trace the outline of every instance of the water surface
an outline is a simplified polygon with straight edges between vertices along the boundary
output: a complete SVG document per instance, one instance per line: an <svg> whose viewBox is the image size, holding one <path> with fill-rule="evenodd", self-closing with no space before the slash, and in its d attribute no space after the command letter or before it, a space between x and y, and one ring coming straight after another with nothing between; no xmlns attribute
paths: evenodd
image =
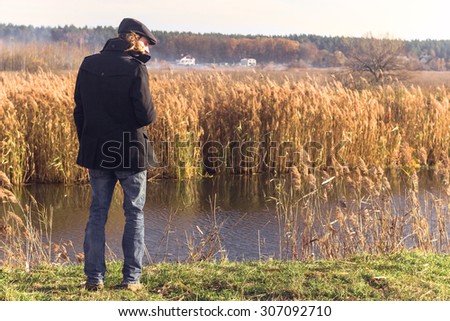
<svg viewBox="0 0 450 321"><path fill-rule="evenodd" d="M255 260L279 257L279 225L275 205L271 197L275 196L275 182L271 177L255 175L251 177L233 176L209 178L188 181L166 180L148 182L145 216L146 245L149 252L148 260L153 262L162 260L175 261L184 261L188 256L190 242L200 246L203 238L217 226L220 230L220 244L229 260ZM35 184L24 187L20 194L23 201L31 195L41 204L53 211L53 241L57 243L72 240L75 252L82 252L84 231L88 216L90 199L90 186L66 186L58 184ZM124 225L124 217L121 203L122 199L120 187L117 186L109 214L107 225L107 244L113 254L121 258L121 238ZM420 193L422 199L428 193L438 196L442 194L439 180L429 172L420 174ZM406 202L404 192L404 177L393 174L390 178L392 189L392 201L400 211ZM323 210L329 210L339 205L339 198L331 197L328 201L323 203Z"/></svg>

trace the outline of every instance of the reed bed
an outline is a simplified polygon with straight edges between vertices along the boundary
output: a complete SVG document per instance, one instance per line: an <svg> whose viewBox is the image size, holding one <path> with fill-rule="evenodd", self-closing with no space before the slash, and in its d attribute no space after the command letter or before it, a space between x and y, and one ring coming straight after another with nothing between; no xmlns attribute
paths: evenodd
<svg viewBox="0 0 450 321"><path fill-rule="evenodd" d="M441 182L441 192L420 193L417 171L413 170L404 173L403 194L394 193L387 177L381 167L369 166L361 159L353 173L340 167L332 171L318 171L313 175L304 173L296 167L292 167L290 179L277 179L277 193L273 199L276 203L276 210L279 228L279 259L290 260L340 259L363 253L378 255L397 253L413 249L428 253L450 253L450 242L449 237L450 219L448 206L450 194L449 184L450 172L448 168L441 168L437 174ZM399 203L398 198L404 199Z"/></svg>
<svg viewBox="0 0 450 321"><path fill-rule="evenodd" d="M61 42L56 44L37 42L26 43L14 42L9 43L2 43L0 50L0 70L15 71L24 70L30 72L43 71L72 70L78 67L81 59L85 56L89 54L92 48L88 48L81 46L75 46L67 42Z"/></svg>
<svg viewBox="0 0 450 321"><path fill-rule="evenodd" d="M151 177L189 178L212 174L288 173L293 166L301 167L306 164L309 170L324 169L338 164L354 170L361 158L367 164L383 168L398 167L409 169L425 166L447 166L449 162L450 121L449 90L445 87L425 89L400 83L357 90L346 87L337 81L320 84L313 79L296 80L287 73L285 77L272 77L269 73L245 71L236 72L200 71L161 71L150 73L151 88L158 116L157 122L147 129L161 164L150 172ZM0 167L15 184L27 182L55 182L74 183L87 181L87 171L75 165L78 143L72 116L75 73L56 74L42 71L37 73L15 72L0 72Z"/></svg>

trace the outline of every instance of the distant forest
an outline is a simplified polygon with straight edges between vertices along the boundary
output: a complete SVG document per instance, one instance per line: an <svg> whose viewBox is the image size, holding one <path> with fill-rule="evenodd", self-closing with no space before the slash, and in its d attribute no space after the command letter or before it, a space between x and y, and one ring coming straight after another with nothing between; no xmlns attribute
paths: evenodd
<svg viewBox="0 0 450 321"><path fill-rule="evenodd" d="M284 64L295 67L338 67L344 65L346 57L349 52L349 43L353 43L359 38L339 37L331 37L301 34L284 36L244 35L233 34L229 35L212 33L202 34L187 32L177 32L153 31L159 42L152 50L153 61L171 63L185 55L190 55L196 58L197 63L236 64L243 58L255 58L260 65L269 63ZM0 49L5 57L5 51L11 50L11 46L29 44L37 45L46 44L57 44L66 45L68 51L88 54L98 52L107 40L117 35L117 30L112 27L79 28L74 26L54 27L41 27L7 24L0 24ZM450 70L450 40L404 41L401 57L405 62L405 68L412 70Z"/></svg>

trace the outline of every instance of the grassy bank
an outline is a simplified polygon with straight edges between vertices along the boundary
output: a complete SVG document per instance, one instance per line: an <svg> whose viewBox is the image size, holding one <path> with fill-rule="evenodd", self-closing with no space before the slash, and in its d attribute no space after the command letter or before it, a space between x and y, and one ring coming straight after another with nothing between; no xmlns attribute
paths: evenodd
<svg viewBox="0 0 450 321"><path fill-rule="evenodd" d="M92 293L80 288L83 277L82 265L50 266L41 266L29 272L16 269L0 268L0 300L450 300L450 259L449 255L424 254L417 252L405 252L400 254L385 256L357 256L342 260L299 262L293 261L196 263L188 264L162 263L145 266L142 281L147 288L138 294L112 288L121 281L121 262L108 263L108 278L103 291Z"/></svg>

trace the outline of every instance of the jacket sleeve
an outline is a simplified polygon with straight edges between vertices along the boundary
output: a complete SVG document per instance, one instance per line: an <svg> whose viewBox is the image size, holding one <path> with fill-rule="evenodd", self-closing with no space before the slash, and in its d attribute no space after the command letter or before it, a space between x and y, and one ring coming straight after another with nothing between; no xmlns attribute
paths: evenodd
<svg viewBox="0 0 450 321"><path fill-rule="evenodd" d="M132 103L137 122L140 127L148 125L154 122L156 118L156 115L152 98L149 86L149 78L146 66L143 64L137 68L136 75L133 82L131 90L131 95Z"/></svg>
<svg viewBox="0 0 450 321"><path fill-rule="evenodd" d="M83 105L82 103L80 87L80 74L82 73L81 68L78 73L76 82L75 87L74 97L75 103L74 113L73 114L77 132L78 140L82 139L81 138L84 121Z"/></svg>

